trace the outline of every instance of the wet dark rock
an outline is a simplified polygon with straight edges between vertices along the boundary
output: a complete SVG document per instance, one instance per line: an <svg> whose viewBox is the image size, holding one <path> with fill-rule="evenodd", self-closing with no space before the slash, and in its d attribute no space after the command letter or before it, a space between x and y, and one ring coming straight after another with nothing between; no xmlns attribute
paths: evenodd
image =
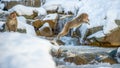
<svg viewBox="0 0 120 68"><path fill-rule="evenodd" d="M26 33L26 29L17 29L17 32L24 33Z"/></svg>
<svg viewBox="0 0 120 68"><path fill-rule="evenodd" d="M61 40L56 40L56 42L60 45L65 45L65 43Z"/></svg>

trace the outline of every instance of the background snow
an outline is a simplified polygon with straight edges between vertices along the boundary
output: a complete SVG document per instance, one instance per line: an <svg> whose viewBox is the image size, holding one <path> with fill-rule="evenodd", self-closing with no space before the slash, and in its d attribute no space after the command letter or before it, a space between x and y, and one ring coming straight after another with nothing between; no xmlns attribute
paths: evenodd
<svg viewBox="0 0 120 68"><path fill-rule="evenodd" d="M35 37L32 37L28 35L24 34L17 33L13 32L15 33L9 32L11 33L5 32L4 33L0 33L0 39L1 37L0 44L0 68L55 68L55 65L50 54L49 53L50 50L52 45L46 40Z"/></svg>
<svg viewBox="0 0 120 68"><path fill-rule="evenodd" d="M30 7L21 5L17 5L12 8L8 10L11 11L9 12L15 11L20 15L32 15L33 13L33 11L38 11L38 15L46 15L47 14L45 9L41 7L37 8L38 7Z"/></svg>
<svg viewBox="0 0 120 68"><path fill-rule="evenodd" d="M59 11L62 10L66 13L71 12L75 14L76 14L80 4L78 3L81 1L77 0L69 0L71 1L63 0L46 0L46 3L42 6L47 10L55 10L55 6L57 8L59 8ZM60 9L60 8L61 8L62 9Z"/></svg>

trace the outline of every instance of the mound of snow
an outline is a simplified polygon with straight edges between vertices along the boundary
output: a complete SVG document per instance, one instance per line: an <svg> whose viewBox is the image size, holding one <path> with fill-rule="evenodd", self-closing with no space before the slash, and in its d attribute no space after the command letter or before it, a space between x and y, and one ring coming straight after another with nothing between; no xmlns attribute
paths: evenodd
<svg viewBox="0 0 120 68"><path fill-rule="evenodd" d="M35 37L32 37L28 35L24 34L17 33L13 32L3 32L5 33L0 33L0 68L55 68L55 64L52 59L51 55L49 53L50 50L52 45L49 42L49 41Z"/></svg>
<svg viewBox="0 0 120 68"><path fill-rule="evenodd" d="M45 9L41 7L37 8L38 7L30 7L22 5L17 5L12 8L8 10L11 11L9 12L15 11L20 15L32 15L33 13L33 11L38 11L38 15L46 15L47 14Z"/></svg>
<svg viewBox="0 0 120 68"><path fill-rule="evenodd" d="M20 29L26 29L26 33L29 35L35 36L36 34L33 26L30 25L26 23L26 19L22 16L18 17L17 16L18 26L17 28Z"/></svg>

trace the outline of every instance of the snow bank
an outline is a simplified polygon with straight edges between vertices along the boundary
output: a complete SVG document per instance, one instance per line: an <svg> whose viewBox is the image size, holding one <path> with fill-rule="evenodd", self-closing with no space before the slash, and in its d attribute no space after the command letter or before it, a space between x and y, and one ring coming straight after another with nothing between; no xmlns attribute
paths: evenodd
<svg viewBox="0 0 120 68"><path fill-rule="evenodd" d="M15 11L20 15L32 15L33 13L33 11L38 11L38 15L46 15L47 14L45 9L41 7L37 8L38 7L30 7L22 5L17 5L12 8L8 10L11 11L9 12Z"/></svg>
<svg viewBox="0 0 120 68"><path fill-rule="evenodd" d="M51 44L46 40L35 37L32 37L28 35L24 34L17 33L13 32L3 32L5 33L0 33L0 68L55 68L55 65L50 54L49 53L49 52L51 48Z"/></svg>

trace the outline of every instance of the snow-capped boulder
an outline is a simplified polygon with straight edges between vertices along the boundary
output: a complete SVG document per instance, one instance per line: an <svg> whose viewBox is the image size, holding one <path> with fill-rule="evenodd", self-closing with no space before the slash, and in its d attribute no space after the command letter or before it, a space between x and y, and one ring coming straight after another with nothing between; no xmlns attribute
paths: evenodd
<svg viewBox="0 0 120 68"><path fill-rule="evenodd" d="M27 19L35 19L38 15L38 11L34 10L33 9L33 14L31 15L22 15Z"/></svg>
<svg viewBox="0 0 120 68"><path fill-rule="evenodd" d="M45 9L41 7L36 8L38 7L32 7L21 5L17 5L15 6L10 9L9 8L9 12L11 12L15 11L19 14L17 15L32 15L33 13L33 11L37 11L38 13L38 15L46 15L47 14Z"/></svg>
<svg viewBox="0 0 120 68"><path fill-rule="evenodd" d="M63 0L49 0L51 1L47 0L45 1L47 2L43 5L43 9L44 7L47 11L51 13L52 11L52 13L55 12L62 13L69 14L73 13L71 14L76 14L81 4L80 5L80 1L76 0L69 0L71 1Z"/></svg>
<svg viewBox="0 0 120 68"><path fill-rule="evenodd" d="M53 33L52 29L49 24L50 23L45 22L47 23L44 23L42 27L38 28L40 29L36 31L36 34L39 36L44 36L48 37L53 35Z"/></svg>
<svg viewBox="0 0 120 68"><path fill-rule="evenodd" d="M111 31L111 33L107 35L106 34L105 35L103 31L99 31L89 36L88 37L89 40L93 40L90 42L92 42L91 46L93 44L94 45L107 46L120 46L120 29L119 28L113 31Z"/></svg>
<svg viewBox="0 0 120 68"><path fill-rule="evenodd" d="M56 13L52 14L50 14L46 15L44 19L43 20L44 22L48 22L53 31L55 32L56 26L58 22L58 14Z"/></svg>

